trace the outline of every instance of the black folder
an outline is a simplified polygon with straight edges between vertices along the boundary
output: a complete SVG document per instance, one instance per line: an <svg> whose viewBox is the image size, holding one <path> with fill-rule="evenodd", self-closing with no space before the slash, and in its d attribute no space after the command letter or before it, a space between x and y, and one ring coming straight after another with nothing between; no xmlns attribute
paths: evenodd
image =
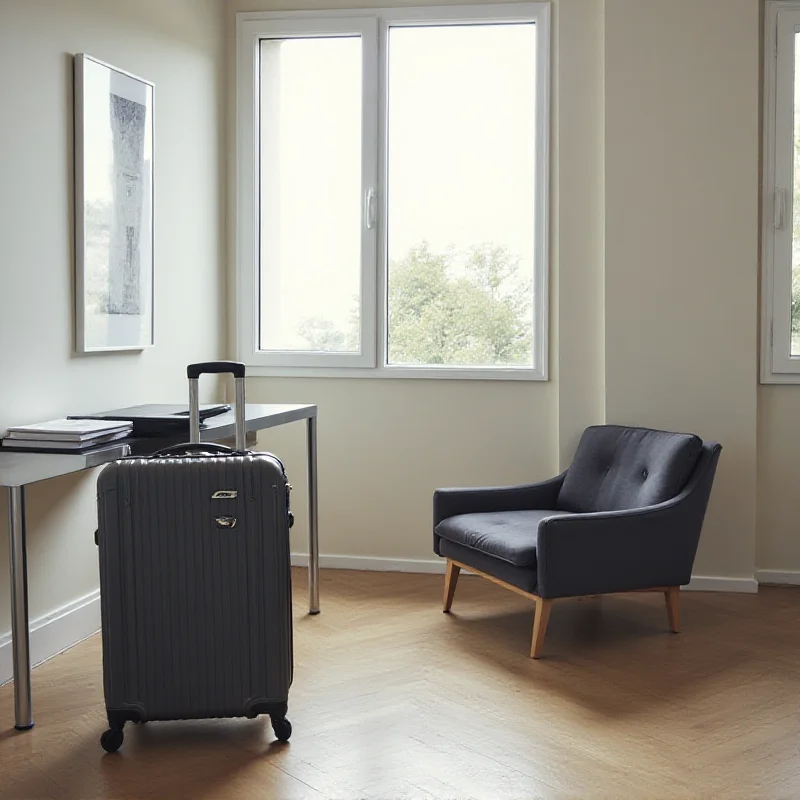
<svg viewBox="0 0 800 800"><path fill-rule="evenodd" d="M189 406L170 404L145 404L89 414L77 415L69 415L70 419L94 419L131 421L133 425L133 436L150 437L184 432L189 432ZM226 404L207 404L200 406L200 423L209 418L230 411L231 407Z"/></svg>

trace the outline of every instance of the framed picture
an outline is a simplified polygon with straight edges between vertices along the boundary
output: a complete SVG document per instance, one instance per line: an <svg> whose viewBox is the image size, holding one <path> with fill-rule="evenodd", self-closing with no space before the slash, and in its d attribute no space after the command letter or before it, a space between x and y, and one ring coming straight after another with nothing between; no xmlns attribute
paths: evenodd
<svg viewBox="0 0 800 800"><path fill-rule="evenodd" d="M151 83L84 54L74 56L75 99L76 351L82 353L144 349L154 344L153 307L154 303L153 160L154 123L153 118L154 87Z"/></svg>

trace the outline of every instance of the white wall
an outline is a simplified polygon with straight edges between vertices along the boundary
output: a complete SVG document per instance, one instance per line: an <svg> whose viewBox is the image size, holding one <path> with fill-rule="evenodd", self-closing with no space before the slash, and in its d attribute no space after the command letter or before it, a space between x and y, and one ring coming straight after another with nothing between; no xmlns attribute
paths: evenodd
<svg viewBox="0 0 800 800"><path fill-rule="evenodd" d="M8 425L139 402L186 402L185 363L224 354L224 210L222 96L223 59L222 6L217 0L29 0L22 2L1 1L0 8L0 105L3 114L0 126L0 241L3 245L0 268L0 431ZM156 348L137 354L72 357L72 254L72 54L82 51L155 82L155 172ZM94 491L96 474L86 473L35 485L28 491L30 604L33 619L97 589L97 557L92 535L96 525ZM0 510L0 634L10 628L5 496L1 497ZM203 387L206 396L215 391L214 384Z"/></svg>

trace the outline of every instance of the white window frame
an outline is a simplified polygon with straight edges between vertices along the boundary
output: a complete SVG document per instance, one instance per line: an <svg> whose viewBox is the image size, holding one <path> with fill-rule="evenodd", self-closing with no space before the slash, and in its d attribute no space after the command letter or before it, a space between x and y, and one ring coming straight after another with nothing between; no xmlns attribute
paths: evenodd
<svg viewBox="0 0 800 800"><path fill-rule="evenodd" d="M550 2L407 8L355 9L337 11L237 12L237 77L236 308L237 358L245 363L252 375L513 380L548 380L548 319L550 66ZM386 44L389 27L444 23L465 24L484 22L535 22L537 35L536 172L535 214L533 367L488 367L394 366L386 364L387 283L386 222L387 209L385 149L387 132L385 99L388 77ZM362 223L361 329L362 352L358 354L259 351L258 344L259 263L259 193L257 143L259 132L259 106L256 53L261 38L271 36L340 35L346 33L362 35L365 59L379 65L377 74L365 68L362 177L363 190L373 189L377 197L377 221L372 229ZM365 107L372 96L375 100L374 110Z"/></svg>
<svg viewBox="0 0 800 800"><path fill-rule="evenodd" d="M791 357L792 209L793 188L794 86L794 34L800 31L800 3L783 0L767 0L765 24L764 75L762 231L761 383L800 383L800 356Z"/></svg>

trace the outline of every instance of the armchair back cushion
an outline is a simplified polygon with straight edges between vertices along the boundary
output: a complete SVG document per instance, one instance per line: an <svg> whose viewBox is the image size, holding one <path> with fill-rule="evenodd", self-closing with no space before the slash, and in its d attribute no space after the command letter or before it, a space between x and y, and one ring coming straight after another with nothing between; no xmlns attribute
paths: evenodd
<svg viewBox="0 0 800 800"><path fill-rule="evenodd" d="M625 510L656 504L670 499L679 494L692 474L702 450L702 440L696 435L610 425L587 427L580 441L572 463L568 470L558 496L557 506L559 510L575 513L582 513Z"/></svg>

